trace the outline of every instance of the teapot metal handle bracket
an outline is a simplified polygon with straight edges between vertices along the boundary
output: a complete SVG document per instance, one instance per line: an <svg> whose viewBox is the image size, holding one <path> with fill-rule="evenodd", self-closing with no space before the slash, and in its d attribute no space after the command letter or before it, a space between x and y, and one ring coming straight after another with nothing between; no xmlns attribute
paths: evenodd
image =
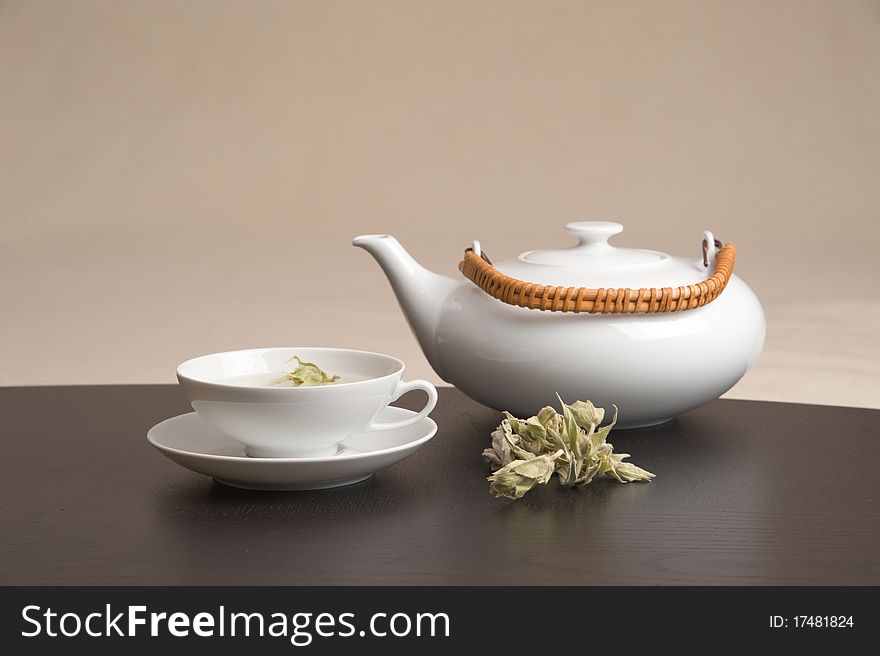
<svg viewBox="0 0 880 656"><path fill-rule="evenodd" d="M708 269L710 262L710 259L713 263L717 252L723 247L722 242L714 237L713 233L709 231L705 231L702 243L703 266Z"/></svg>
<svg viewBox="0 0 880 656"><path fill-rule="evenodd" d="M465 252L472 252L483 260L490 265L492 265L492 263L488 256L482 250L480 242L474 239L471 246L465 249Z"/></svg>

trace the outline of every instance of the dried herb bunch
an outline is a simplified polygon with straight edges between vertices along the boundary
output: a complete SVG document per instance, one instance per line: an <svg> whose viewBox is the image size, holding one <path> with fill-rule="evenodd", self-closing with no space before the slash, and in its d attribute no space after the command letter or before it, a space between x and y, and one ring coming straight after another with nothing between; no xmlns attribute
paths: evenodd
<svg viewBox="0 0 880 656"><path fill-rule="evenodd" d="M537 485L547 483L555 472L561 485L568 487L585 485L599 477L610 477L622 483L638 481L650 481L655 475L625 460L630 454L615 453L607 437L617 421L617 406L611 423L600 427L605 415L605 410L594 406L590 401L578 401L571 405L565 404L558 396L562 409L562 415L551 407L544 407L537 415L525 420L519 419L506 412L505 417L492 435L492 447L484 450L483 456L489 463L494 473L488 477L491 492L497 497L505 497L514 500L520 498Z"/></svg>

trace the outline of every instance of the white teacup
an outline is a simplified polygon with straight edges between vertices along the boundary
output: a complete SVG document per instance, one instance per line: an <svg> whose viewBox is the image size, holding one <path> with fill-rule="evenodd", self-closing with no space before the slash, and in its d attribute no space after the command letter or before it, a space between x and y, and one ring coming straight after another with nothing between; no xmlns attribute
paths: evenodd
<svg viewBox="0 0 880 656"><path fill-rule="evenodd" d="M247 454L253 457L322 457L335 454L342 441L357 432L395 429L415 424L428 415L436 405L437 393L433 384L423 380L403 381L404 362L388 355L340 348L297 347L252 349L219 353L194 358L177 366L177 377L194 409L203 420L246 446ZM330 375L339 375L340 379L335 383L306 387L295 387L276 384L284 373L297 367L294 356L315 364ZM378 423L374 421L378 414L392 402L411 390L423 390L429 401L417 415L403 421Z"/></svg>

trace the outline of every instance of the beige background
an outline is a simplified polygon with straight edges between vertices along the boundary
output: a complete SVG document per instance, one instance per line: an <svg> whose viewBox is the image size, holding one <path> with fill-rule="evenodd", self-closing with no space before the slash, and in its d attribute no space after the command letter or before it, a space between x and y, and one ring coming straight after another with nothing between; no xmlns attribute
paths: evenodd
<svg viewBox="0 0 880 656"><path fill-rule="evenodd" d="M332 344L391 352L407 360L411 375L432 376L376 264L349 242L359 232L391 232L425 265L452 276L463 247L476 237L499 260L531 247L565 244L562 223L581 218L614 218L627 224L617 243L694 255L703 228L739 244L738 271L765 303L770 330L763 358L730 396L880 407L880 307L875 260L880 238L880 3L868 1L648 2L235 2L5 1L0 12L0 385L172 381L176 362L209 351L263 345Z"/></svg>

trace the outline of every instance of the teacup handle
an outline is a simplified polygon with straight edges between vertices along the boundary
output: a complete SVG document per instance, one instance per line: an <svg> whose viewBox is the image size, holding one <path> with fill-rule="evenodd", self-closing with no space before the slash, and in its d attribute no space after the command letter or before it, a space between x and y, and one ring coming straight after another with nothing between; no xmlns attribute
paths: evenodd
<svg viewBox="0 0 880 656"><path fill-rule="evenodd" d="M393 402L408 392L415 390L422 390L427 394L428 400L423 409L416 415L404 420L392 422L371 422L364 431L369 431L390 430L409 426L417 423L427 416L435 407L438 398L437 391L434 385L427 381L420 379L410 381L398 381L389 403Z"/></svg>

